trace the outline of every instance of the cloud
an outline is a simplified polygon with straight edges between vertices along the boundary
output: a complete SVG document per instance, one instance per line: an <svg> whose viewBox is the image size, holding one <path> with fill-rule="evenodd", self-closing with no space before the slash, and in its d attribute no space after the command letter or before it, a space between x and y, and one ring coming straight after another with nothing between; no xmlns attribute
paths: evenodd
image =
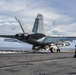
<svg viewBox="0 0 76 75"><path fill-rule="evenodd" d="M11 35L15 35L17 33L22 33L22 31L18 23L15 19L14 17L16 16L22 19L24 23L24 25L23 25L26 32L26 26L31 30L33 26L34 22L35 19L37 14L39 13L43 14L44 18L44 21L46 30L46 34L49 35L62 36L60 35L65 36L75 36L76 34L76 19L75 21L76 17L75 19L76 9L75 11L76 7L76 5L75 7L76 3L75 0L69 0L69 2L64 0L65 1L61 0L35 0L37 1L33 0L0 0L0 35L4 35L2 34L9 35L7 34ZM23 47L27 46L26 44L14 43L5 43L7 42L3 43L4 38L3 40L1 37L0 42L1 43L0 47Z"/></svg>
<svg viewBox="0 0 76 75"><path fill-rule="evenodd" d="M34 22L34 20L37 14L39 13L43 14L44 18L45 27L47 31L47 33L49 33L51 35L56 35L60 34L65 35L63 34L68 35L72 35L76 32L75 27L76 22L75 24L75 18L73 17L68 16L67 14L63 14L57 10L57 7L56 10L54 5L54 8L46 5L46 3L45 5L46 1L42 1L40 0L36 2L37 1L31 0L32 1L28 0L15 0L17 1L13 0L0 0L0 29L1 33L0 34L6 34L4 33L9 34L14 34L20 32L21 32L21 30L18 25L19 25L15 19L13 18L16 16L22 19L25 24L25 25L24 24L25 29L27 27L25 26L26 24L30 30L32 29Z"/></svg>

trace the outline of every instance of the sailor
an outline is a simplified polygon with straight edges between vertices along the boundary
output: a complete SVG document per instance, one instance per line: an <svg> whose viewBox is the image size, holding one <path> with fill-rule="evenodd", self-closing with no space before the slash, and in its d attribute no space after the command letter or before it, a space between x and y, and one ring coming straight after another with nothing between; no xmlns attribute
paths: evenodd
<svg viewBox="0 0 76 75"><path fill-rule="evenodd" d="M74 58L76 58L76 44L75 47L75 53Z"/></svg>

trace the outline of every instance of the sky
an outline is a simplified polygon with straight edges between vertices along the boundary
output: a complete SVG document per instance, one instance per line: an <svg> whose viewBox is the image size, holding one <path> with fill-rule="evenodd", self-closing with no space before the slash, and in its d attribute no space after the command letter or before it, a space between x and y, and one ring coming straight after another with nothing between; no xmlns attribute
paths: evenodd
<svg viewBox="0 0 76 75"><path fill-rule="evenodd" d="M9 35L7 34L12 35L14 35L18 33L22 33L22 31L18 23L15 19L15 17L16 17L20 18L23 22L24 24L24 28L26 32L26 28L27 26L29 30L33 30L32 29L34 22L35 19L38 13L42 14L44 17L44 23L46 31L47 36L48 35L69 36L76 36L76 0L0 0L0 35Z"/></svg>
<svg viewBox="0 0 76 75"><path fill-rule="evenodd" d="M46 34L49 35L57 35L70 36L74 36L76 35L75 31L76 33L76 28L75 30L76 26L76 0L0 0L0 34L13 34L20 33L22 32L20 27L18 23L17 22L14 17L17 17L21 19L24 23L24 30L26 27L27 26L31 31L33 26L34 20L39 12L40 13L44 16L44 22L46 30Z"/></svg>

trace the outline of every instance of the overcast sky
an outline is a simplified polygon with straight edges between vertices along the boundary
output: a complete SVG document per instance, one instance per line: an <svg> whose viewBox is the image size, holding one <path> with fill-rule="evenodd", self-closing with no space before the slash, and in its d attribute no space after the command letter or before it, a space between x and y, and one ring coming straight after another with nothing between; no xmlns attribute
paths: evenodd
<svg viewBox="0 0 76 75"><path fill-rule="evenodd" d="M49 35L56 35L71 36L76 36L76 0L0 0L0 34L14 34L22 32L19 25L15 19L14 17L16 16L22 19L25 25L23 26L27 25L30 30L31 30L32 26L33 26L34 20L38 13L39 13L43 14L44 18L45 27L47 31L46 34Z"/></svg>
<svg viewBox="0 0 76 75"><path fill-rule="evenodd" d="M26 26L30 29L28 30L32 30L32 29L34 22L35 19L38 13L42 14L44 17L44 22L46 30L46 34L49 35L56 35L61 36L59 35L66 36L76 36L76 0L0 0L0 35L12 34L13 35L18 33L22 33L21 29L17 21L16 21L14 17L16 16L17 17L23 20L24 24L24 28L26 32ZM10 44L12 45L7 44L7 46L11 46L14 45L15 47L15 44ZM18 44L18 46L23 46L25 45ZM1 46L5 47L3 46L5 45L6 47L6 44L2 44ZM0 42L1 44L2 42L2 41ZM1 40L3 40L2 38Z"/></svg>

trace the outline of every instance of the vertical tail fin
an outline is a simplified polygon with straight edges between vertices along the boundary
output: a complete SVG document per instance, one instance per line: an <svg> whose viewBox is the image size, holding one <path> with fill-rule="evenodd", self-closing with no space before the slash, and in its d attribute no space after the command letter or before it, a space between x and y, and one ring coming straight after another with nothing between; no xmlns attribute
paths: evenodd
<svg viewBox="0 0 76 75"><path fill-rule="evenodd" d="M45 34L44 25L43 19L43 15L42 14L38 14L36 19L35 20L34 25L32 31L32 32L36 33L40 33Z"/></svg>
<svg viewBox="0 0 76 75"><path fill-rule="evenodd" d="M25 34L25 32L22 26L22 22L21 24L20 20L16 19L18 18L16 16L15 18L18 22L24 34Z"/></svg>
<svg viewBox="0 0 76 75"><path fill-rule="evenodd" d="M27 27L20 18L15 17L15 18L18 22L24 34L26 33L30 33L31 32ZM25 27L23 26L25 25Z"/></svg>

